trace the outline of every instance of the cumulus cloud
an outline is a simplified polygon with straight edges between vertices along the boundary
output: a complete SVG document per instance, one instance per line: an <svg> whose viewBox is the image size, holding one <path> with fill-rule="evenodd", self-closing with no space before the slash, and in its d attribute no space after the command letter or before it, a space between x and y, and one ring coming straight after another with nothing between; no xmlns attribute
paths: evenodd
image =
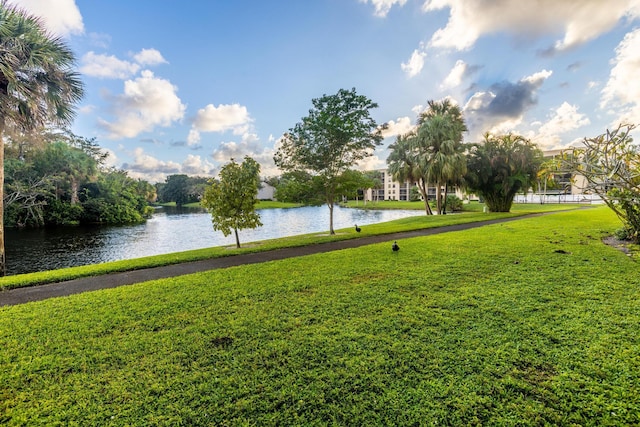
<svg viewBox="0 0 640 427"><path fill-rule="evenodd" d="M557 51L566 50L595 38L613 28L623 16L638 16L638 7L631 0L609 0L605 2L601 0L541 0L534 2L515 0L426 0L422 7L425 12L437 11L446 8L450 9L449 20L445 27L436 31L431 38L431 46L462 50L470 48L483 34L503 32L534 37L550 34L557 34L562 36L551 49Z"/></svg>
<svg viewBox="0 0 640 427"><path fill-rule="evenodd" d="M368 171L380 169L384 169L387 167L386 162L386 155L384 160L379 156L375 154L362 160L355 165L358 170L363 171Z"/></svg>
<svg viewBox="0 0 640 427"><path fill-rule="evenodd" d="M82 34L84 30L83 18L74 0L12 0L12 3L24 9L33 15L41 17L46 27L53 33L64 36Z"/></svg>
<svg viewBox="0 0 640 427"><path fill-rule="evenodd" d="M134 62L120 59L113 55L100 54L90 51L83 56L80 71L89 76L100 78L128 79L134 75L144 66L156 65L167 62L162 56L160 52L154 49L142 49L139 53L133 54Z"/></svg>
<svg viewBox="0 0 640 427"><path fill-rule="evenodd" d="M241 136L240 141L233 141L223 142L212 152L212 158L217 162L222 163L226 163L233 159L239 162L246 156L250 156L261 165L261 176L272 176L279 175L281 172L277 169L273 160L275 149L263 146L260 141L257 135L253 133L246 133Z"/></svg>
<svg viewBox="0 0 640 427"><path fill-rule="evenodd" d="M445 90L454 88L460 86L463 80L478 71L482 67L467 64L462 60L458 60L452 69L444 80L440 86L440 90Z"/></svg>
<svg viewBox="0 0 640 427"><path fill-rule="evenodd" d="M392 120L388 121L386 129L383 130L382 134L383 138L396 137L396 136L405 134L412 130L415 126L411 124L411 118L404 116L406 117L399 117L396 121Z"/></svg>
<svg viewBox="0 0 640 427"><path fill-rule="evenodd" d="M233 131L234 134L238 135L248 132L248 127L252 120L246 107L238 104L233 104L227 105L221 104L216 107L212 104L208 104L204 109L199 109L193 123L193 129L202 132L220 132Z"/></svg>
<svg viewBox="0 0 640 427"><path fill-rule="evenodd" d="M152 130L157 126L167 127L183 118L186 107L177 95L177 88L167 80L155 77L151 71L143 70L140 77L133 80L127 80L124 84L124 93L113 98L112 108L115 118L112 123L102 119L99 124L109 132L109 137L114 139L123 138L132 138L143 132Z"/></svg>
<svg viewBox="0 0 640 427"><path fill-rule="evenodd" d="M589 118L578 111L579 107L565 102L554 110L551 118L545 123L540 126L537 133L531 139L546 149L559 148L569 145L573 141L563 141L562 136L568 132L590 124Z"/></svg>
<svg viewBox="0 0 640 427"><path fill-rule="evenodd" d="M391 8L395 5L402 6L406 3L407 0L360 0L360 2L365 3L371 2L374 6L375 10L374 12L375 16L382 17L386 17Z"/></svg>
<svg viewBox="0 0 640 427"><path fill-rule="evenodd" d="M637 53L640 52L640 29L635 29L627 34L616 49L616 55L612 63L613 66L610 72L609 78L602 92L600 107L604 109L609 108L617 109L614 126L621 123L629 123L636 124L640 123L640 81L638 77L640 74L640 58Z"/></svg>
<svg viewBox="0 0 640 427"><path fill-rule="evenodd" d="M508 132L521 123L523 117L526 111L537 104L537 91L553 72L544 70L529 76L525 77L516 83L506 81L492 85L488 91L477 92L470 97L463 109L472 138L477 138L485 132Z"/></svg>
<svg viewBox="0 0 640 427"><path fill-rule="evenodd" d="M126 79L136 74L140 69L140 65L135 63L119 59L114 55L97 54L92 51L89 52L83 56L82 61L83 65L79 68L81 72L89 76L101 78L107 78Z"/></svg>
<svg viewBox="0 0 640 427"><path fill-rule="evenodd" d="M181 172L188 175L193 175L213 177L217 173L217 169L215 165L207 160L203 160L200 156L194 155L189 154L186 159L182 163L181 168Z"/></svg>
<svg viewBox="0 0 640 427"><path fill-rule="evenodd" d="M159 51L155 49L142 49L141 51L133 55L135 62L141 65L150 66L162 64L167 62Z"/></svg>
<svg viewBox="0 0 640 427"><path fill-rule="evenodd" d="M424 51L416 49L413 52L409 60L405 63L401 63L401 69L406 73L409 78L413 77L419 74L424 66L424 62L426 55Z"/></svg>

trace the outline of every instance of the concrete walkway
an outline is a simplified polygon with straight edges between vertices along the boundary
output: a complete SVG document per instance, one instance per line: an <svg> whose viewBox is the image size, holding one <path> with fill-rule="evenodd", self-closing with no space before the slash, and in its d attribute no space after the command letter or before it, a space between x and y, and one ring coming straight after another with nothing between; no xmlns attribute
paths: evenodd
<svg viewBox="0 0 640 427"><path fill-rule="evenodd" d="M0 306L8 306L43 300L48 298L65 296L85 292L111 288L153 280L172 277L234 266L258 263L338 250L358 247L375 243L388 242L390 249L393 241L417 237L470 229L489 225L549 214L556 212L546 212L502 219L498 219L390 234L362 237L354 239L316 244L300 247L286 248L262 252L236 255L224 257L131 271L82 278L56 283L0 291Z"/></svg>

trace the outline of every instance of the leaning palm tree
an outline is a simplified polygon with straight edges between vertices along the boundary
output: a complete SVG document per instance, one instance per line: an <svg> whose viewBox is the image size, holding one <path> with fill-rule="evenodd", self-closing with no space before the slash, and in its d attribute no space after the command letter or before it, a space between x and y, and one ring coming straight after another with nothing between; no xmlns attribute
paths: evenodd
<svg viewBox="0 0 640 427"><path fill-rule="evenodd" d="M3 217L4 209L3 199L4 195L4 144L2 139L8 126L26 130L33 129L46 123L62 126L69 124L74 116L73 106L80 100L83 94L83 86L78 73L73 70L75 56L62 39L49 33L40 19L2 0L0 4L0 275L4 275L6 268L5 262Z"/></svg>
<svg viewBox="0 0 640 427"><path fill-rule="evenodd" d="M429 108L418 117L417 140L420 161L435 184L437 210L439 214L444 213L444 203L447 184L458 181L466 172L466 159L464 155L465 148L462 142L463 134L467 129L460 108L448 99L440 101L428 101ZM445 195L441 194L444 186Z"/></svg>
<svg viewBox="0 0 640 427"><path fill-rule="evenodd" d="M407 134L398 136L395 142L389 146L390 153L387 159L387 163L389 167L389 171L395 181L400 182L415 182L422 195L425 206L425 211L427 215L432 215L433 213L429 204L428 195L428 172L425 170L424 163L420 161L419 153L416 146L416 136L413 132Z"/></svg>

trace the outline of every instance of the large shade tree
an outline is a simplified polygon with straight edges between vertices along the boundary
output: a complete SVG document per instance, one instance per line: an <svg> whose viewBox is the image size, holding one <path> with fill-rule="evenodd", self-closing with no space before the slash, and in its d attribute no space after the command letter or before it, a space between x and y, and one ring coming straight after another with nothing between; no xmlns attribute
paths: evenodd
<svg viewBox="0 0 640 427"><path fill-rule="evenodd" d="M375 148L382 141L382 129L371 116L370 110L379 106L365 96L357 94L355 88L350 90L341 89L334 95L325 95L312 101L313 107L305 117L285 134L274 157L275 164L284 171L305 171L321 179L324 199L329 209L329 234L335 234L333 226L333 211L340 179L343 173L361 160L372 155Z"/></svg>
<svg viewBox="0 0 640 427"><path fill-rule="evenodd" d="M508 134L495 136L487 133L483 143L473 144L468 153L467 172L465 176L466 184L469 190L484 198L488 208L492 212L509 212L515 196L519 191L535 185L539 168L543 160L543 153L537 146L523 136L512 134Z"/></svg>
<svg viewBox="0 0 640 427"><path fill-rule="evenodd" d="M7 127L28 130L50 123L61 126L69 124L74 116L74 104L83 96L83 86L78 73L74 70L75 58L74 54L61 38L52 35L45 28L41 20L10 4L6 1L0 1L0 274L5 275L4 226L4 148L3 137Z"/></svg>

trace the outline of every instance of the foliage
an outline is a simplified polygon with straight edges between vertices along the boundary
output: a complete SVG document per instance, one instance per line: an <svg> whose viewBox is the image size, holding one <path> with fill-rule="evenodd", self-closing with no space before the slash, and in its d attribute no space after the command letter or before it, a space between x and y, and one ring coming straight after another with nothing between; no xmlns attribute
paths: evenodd
<svg viewBox="0 0 640 427"><path fill-rule="evenodd" d="M369 188L373 188L375 182L364 173L356 170L348 169L341 174L338 179L338 184L336 188L336 193L344 198L351 199L362 197L363 191Z"/></svg>
<svg viewBox="0 0 640 427"><path fill-rule="evenodd" d="M508 134L495 136L487 133L483 143L472 145L468 154L467 173L465 177L467 188L483 198L491 212L509 212L515 196L518 192L535 184L539 167L543 160L542 151L534 144L520 135Z"/></svg>
<svg viewBox="0 0 640 427"><path fill-rule="evenodd" d="M182 174L168 175L163 183L156 184L158 196L158 201L161 203L175 202L176 206L180 207L189 203L199 202L202 198L207 187L209 179L204 177L192 177Z"/></svg>
<svg viewBox="0 0 640 427"><path fill-rule="evenodd" d="M333 227L333 207L338 196L337 191L340 176L359 161L371 155L373 150L382 140L382 130L371 116L370 110L379 106L366 97L357 94L355 88L349 91L341 88L336 95L326 95L312 100L313 107L305 117L285 134L274 158L276 165L284 171L304 171L318 177L322 184L324 202L328 205L330 214L329 227L330 234L335 234Z"/></svg>
<svg viewBox="0 0 640 427"><path fill-rule="evenodd" d="M582 191L595 193L602 198L607 205L622 221L627 234L627 238L636 242L640 241L640 149L634 144L630 132L636 127L632 125L621 125L616 129L595 137L583 139L584 148L574 148L568 152L563 161L563 166L586 180L586 184Z"/></svg>
<svg viewBox="0 0 640 427"><path fill-rule="evenodd" d="M282 202L299 203L307 205L318 205L322 204L321 182L319 178L314 176L307 172L303 171L291 171L283 174L279 179L275 186L275 199Z"/></svg>
<svg viewBox="0 0 640 427"><path fill-rule="evenodd" d="M0 353L2 394L0 414L3 425L23 425L35 420L45 425L419 425L428 420L437 425L638 425L640 401L637 324L640 320L639 280L635 263L600 242L603 232L615 227L618 220L606 210L588 210L403 241L398 257L390 257L390 244L383 243L350 250L197 274L0 309ZM429 262L425 262L425 248L429 249Z"/></svg>
<svg viewBox="0 0 640 427"><path fill-rule="evenodd" d="M3 138L7 127L28 130L35 129L48 123L63 126L71 122L74 114L73 107L83 96L83 86L78 73L73 70L75 58L70 48L59 38L48 33L42 21L5 1L1 0L0 5L0 276L5 274L4 228L4 145Z"/></svg>
<svg viewBox="0 0 640 427"><path fill-rule="evenodd" d="M210 186L206 190L201 204L211 212L214 230L221 230L225 237L234 232L236 243L236 247L240 247L238 230L248 228L252 229L261 226L260 217L256 211L257 195L260 183L260 165L249 156L245 156L243 163L238 165L233 159L221 168L219 175L219 181L212 181Z"/></svg>
<svg viewBox="0 0 640 427"><path fill-rule="evenodd" d="M103 169L104 155L93 139L85 139L72 134L49 135L44 143L31 145L28 150L8 150L6 165L6 194L5 201L7 208L6 225L18 227L37 227L85 223L120 224L142 222L150 213L149 203L155 199L155 188L146 182L132 179L123 171ZM16 146L13 135L6 147L12 148ZM23 134L19 140L20 144L28 145Z"/></svg>
<svg viewBox="0 0 640 427"><path fill-rule="evenodd" d="M424 164L428 179L435 184L437 213L444 214L446 207L446 199L442 200L447 193L448 184L457 185L462 184L466 169L465 146L462 142L464 133L467 129L459 106L455 105L448 98L441 101L428 101L429 108L419 116L416 142L419 155L419 161Z"/></svg>
<svg viewBox="0 0 640 427"><path fill-rule="evenodd" d="M435 184L437 213L444 213L445 205L442 194L443 186L446 195L446 185L451 184L460 184L466 170L466 160L463 154L465 147L462 143L462 135L467 129L458 106L452 104L449 98L441 101L429 101L427 110L419 115L417 130L401 136L390 146L390 154L387 160L390 172L396 181L403 182L415 182L422 195L424 202L426 215L431 215L432 211L429 205L428 188L430 183Z"/></svg>
<svg viewBox="0 0 640 427"><path fill-rule="evenodd" d="M451 194L450 194L446 196L446 207L451 211L461 211L463 208L463 204L461 199L455 195Z"/></svg>

